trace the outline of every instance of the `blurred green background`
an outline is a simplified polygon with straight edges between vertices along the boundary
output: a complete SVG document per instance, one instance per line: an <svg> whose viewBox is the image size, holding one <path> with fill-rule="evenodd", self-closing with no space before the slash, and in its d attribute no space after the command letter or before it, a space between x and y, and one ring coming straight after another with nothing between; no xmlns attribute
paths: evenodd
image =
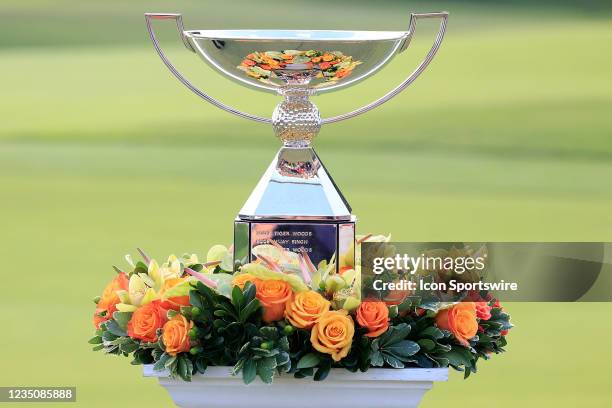
<svg viewBox="0 0 612 408"><path fill-rule="evenodd" d="M3 0L0 5L0 214L2 259L0 362L0 385L77 385L79 403L66 406L172 406L165 391L126 360L88 351L94 298L113 275L111 264L124 265L123 255L139 245L158 258L189 251L204 254L212 243L230 243L232 220L279 146L269 127L240 120L198 100L169 75L147 39L142 15L145 11L184 12L187 28L317 28L403 30L407 25L409 12L446 9L452 13L446 41L430 68L411 88L378 110L347 122L325 126L315 145L359 217L359 232L391 232L396 240L519 241L612 241L612 53L612 8L607 1L321 1L149 1ZM455 405L601 407L612 405L609 370L612 305L592 303L556 304L522 304L508 305L517 328L510 334L508 352L480 365L479 373L466 381L454 374L448 383L436 384L423 403L424 407ZM171 23L162 24L159 32L173 59L195 82L231 105L262 115L269 115L278 99L227 82L181 47ZM366 83L339 93L319 97L316 101L325 117L340 113L370 101L400 81L422 56L433 39L435 24L420 24L413 48Z"/></svg>

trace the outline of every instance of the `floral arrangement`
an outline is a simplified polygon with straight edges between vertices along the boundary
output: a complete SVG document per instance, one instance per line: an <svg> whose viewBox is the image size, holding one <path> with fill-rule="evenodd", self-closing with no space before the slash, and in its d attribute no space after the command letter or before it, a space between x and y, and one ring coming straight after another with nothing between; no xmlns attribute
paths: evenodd
<svg viewBox="0 0 612 408"><path fill-rule="evenodd" d="M133 357L132 364L154 364L155 370L166 370L173 376L189 382L195 373L204 374L208 366L233 366L233 372L241 375L247 385L258 377L270 384L276 374L289 373L298 378L313 377L317 381L325 379L332 367L344 368L352 372L365 371L372 367L451 367L464 372L466 378L476 370L478 361L504 351L508 331L512 327L509 316L496 300L484 293L470 295L475 301L448 303L426 303L405 294L393 294L393 300L360 299L360 273L358 263L340 259L342 267L337 270L334 259L314 266L305 253L291 253L291 259L296 258L298 269L286 267L280 260L288 255L279 250L260 251L256 261L244 265L234 264L231 250L217 244L208 253L204 263L196 255L172 256L161 265L139 250L143 260L135 262L127 255L129 270L115 269L117 274L95 301L96 307L93 319L96 334L88 342L106 353ZM354 246L359 257L361 242L386 238L367 236L358 239Z"/></svg>
<svg viewBox="0 0 612 408"><path fill-rule="evenodd" d="M309 50L305 51L293 50L285 50L281 51L275 51L255 52L248 54L237 68L243 71L249 76L261 81L265 81L272 77L276 76L275 71L298 65L303 65L306 69L318 71L316 78L320 78L326 81L336 81L349 75L361 61L355 61L351 56L347 56L339 51L325 51Z"/></svg>

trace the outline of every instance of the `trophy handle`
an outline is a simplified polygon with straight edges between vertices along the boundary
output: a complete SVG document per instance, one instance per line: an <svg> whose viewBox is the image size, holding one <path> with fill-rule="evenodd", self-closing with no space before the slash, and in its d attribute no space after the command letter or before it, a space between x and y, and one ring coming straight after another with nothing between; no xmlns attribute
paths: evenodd
<svg viewBox="0 0 612 408"><path fill-rule="evenodd" d="M416 80L434 58L444 38L448 19L448 12L435 12L431 13L411 13L408 34L404 41L398 49L398 53L402 52L407 48L410 43L415 31L418 19L441 18L439 30L433 45L424 59L416 69L401 83L387 94L371 103L353 111L344 114L322 119L323 124L338 122L347 119L354 117L369 111L381 105L397 95Z"/></svg>
<svg viewBox="0 0 612 408"><path fill-rule="evenodd" d="M162 49L154 31L152 24L153 20L175 20L179 34L183 43L192 53L194 50L184 34L184 28L181 14L169 13L145 13L145 19L148 32L151 40L156 51L163 62L174 76L185 86L202 99L221 109L240 117L264 123L272 123L271 119L243 112L227 105L212 97L199 89L180 73L176 67L169 60Z"/></svg>

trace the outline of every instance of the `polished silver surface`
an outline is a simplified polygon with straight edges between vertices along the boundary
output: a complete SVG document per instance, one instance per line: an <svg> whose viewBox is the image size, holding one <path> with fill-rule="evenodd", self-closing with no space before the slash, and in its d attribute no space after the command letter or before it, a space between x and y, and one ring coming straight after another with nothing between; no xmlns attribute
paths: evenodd
<svg viewBox="0 0 612 408"><path fill-rule="evenodd" d="M245 220L351 220L351 208L322 164L320 160L312 148L282 147L272 162L239 213L239 218Z"/></svg>
<svg viewBox="0 0 612 408"><path fill-rule="evenodd" d="M199 30L184 32L184 36L190 44L190 48L200 55L203 60L237 82L261 89L276 92L278 88L288 86L285 78L277 73L278 68L273 68L264 61L259 64L247 56L258 54L270 62L284 64L284 58L300 59L294 63L287 64L287 68L307 73L311 71L311 79L307 86L320 92L334 90L354 84L370 76L382 68L397 52L408 35L406 32L295 30ZM334 72L335 67L322 59L324 55L337 57L343 60L338 64L352 67L348 75L340 77L322 75ZM243 61L254 62L256 66L240 68ZM248 74L258 75L252 68L256 68L266 75L257 78ZM328 70L321 68L329 65ZM287 50L291 53L282 53Z"/></svg>
<svg viewBox="0 0 612 408"><path fill-rule="evenodd" d="M425 58L407 78L390 92L371 103L354 111L321 120L323 124L337 122L359 115L385 103L407 87L424 71L436 54L443 40L448 18L448 12L431 13L412 13L407 32L384 32L317 30L184 30L181 14L171 13L146 13L145 18L149 34L156 50L164 63L178 80L204 100L232 114L259 122L271 123L271 119L243 112L226 105L197 88L177 70L163 52L152 26L152 21L174 19L182 41L189 50L197 53L203 59L223 74L241 83L260 89L274 92L284 87L296 85L290 81L297 76L310 78L307 84L299 85L321 92L334 90L354 84L376 73L397 54L407 49L415 33L417 20L436 18L441 19L439 31L433 45ZM318 53L334 55L338 59L337 63L346 65L349 71L338 75L338 69L332 67L322 68L320 63L306 62L304 58ZM288 64L261 68L269 61L258 62L263 55L276 56L281 52L287 56L298 52L299 60L295 58ZM252 53L256 57L244 66L243 61ZM253 61L259 69L253 71ZM282 61L284 56L275 61Z"/></svg>
<svg viewBox="0 0 612 408"><path fill-rule="evenodd" d="M320 130L322 122L318 108L309 100L309 93L307 89L297 88L287 88L282 91L284 98L277 106L273 113L272 119L272 123L275 134L281 140L285 146L298 147L304 147L308 146Z"/></svg>
<svg viewBox="0 0 612 408"><path fill-rule="evenodd" d="M280 220L351 221L350 207L310 145L323 124L336 122L354 117L383 104L401 92L420 76L435 56L443 41L449 13L412 13L407 31L264 30L184 30L181 14L145 13L146 25L155 49L172 74L189 89L204 100L232 114L255 121L272 124L275 133L284 144L239 213L240 220ZM185 46L222 74L244 85L261 90L275 92L284 97L273 112L272 119L246 113L224 104L193 85L171 62L165 54L152 27L155 20L174 20L181 40ZM357 83L373 75L397 55L408 48L415 33L418 19L440 19L440 26L433 44L422 62L398 86L373 102L356 110L322 120L318 109L308 98L313 94L340 89Z"/></svg>

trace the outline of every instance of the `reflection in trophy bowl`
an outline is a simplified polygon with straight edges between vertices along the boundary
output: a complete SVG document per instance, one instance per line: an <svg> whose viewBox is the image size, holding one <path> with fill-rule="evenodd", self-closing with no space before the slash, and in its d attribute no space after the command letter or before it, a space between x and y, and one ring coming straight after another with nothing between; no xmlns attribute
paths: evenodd
<svg viewBox="0 0 612 408"><path fill-rule="evenodd" d="M279 88L293 85L306 86L312 89L327 91L358 82L378 71L399 52L408 33L401 31L353 31L319 30L192 30L183 33L191 48L213 67L240 83L251 85L261 89L275 91Z"/></svg>
<svg viewBox="0 0 612 408"><path fill-rule="evenodd" d="M310 50L306 51L294 50L255 52L248 54L237 68L249 76L268 84L272 78L278 78L288 85L308 85L314 77L323 81L318 87L327 82L339 81L348 76L363 61L356 61L350 56L345 55L340 51L324 51Z"/></svg>

